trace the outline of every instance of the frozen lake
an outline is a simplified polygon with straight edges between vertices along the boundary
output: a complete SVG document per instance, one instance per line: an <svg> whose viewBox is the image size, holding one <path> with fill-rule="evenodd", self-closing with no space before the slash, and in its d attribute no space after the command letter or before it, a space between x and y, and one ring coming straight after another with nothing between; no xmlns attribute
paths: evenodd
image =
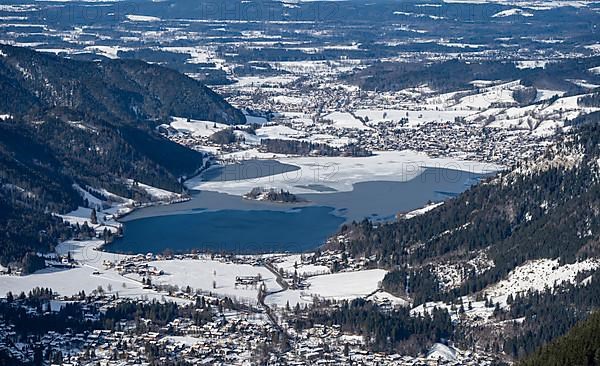
<svg viewBox="0 0 600 366"><path fill-rule="evenodd" d="M439 202L458 194L477 182L484 175L476 173L442 168L426 168L419 176L404 182L380 181L354 183L352 191L339 192L320 187L314 193L298 195L308 201L300 204L289 204L253 201L236 196L218 192L204 191L196 193L191 201L172 205L151 207L139 210L124 218L125 237L116 241L107 248L111 251L138 253L159 252L169 249L175 252L188 252L194 250L222 251L239 253L300 252L314 249L319 246L345 222L367 218L377 221L392 221L397 213L410 211L424 206L430 201Z"/></svg>

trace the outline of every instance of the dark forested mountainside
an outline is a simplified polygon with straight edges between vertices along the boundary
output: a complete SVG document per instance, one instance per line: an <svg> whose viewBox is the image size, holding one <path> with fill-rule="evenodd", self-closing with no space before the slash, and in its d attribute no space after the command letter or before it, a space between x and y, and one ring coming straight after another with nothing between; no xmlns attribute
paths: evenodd
<svg viewBox="0 0 600 366"><path fill-rule="evenodd" d="M600 107L600 92L599 93L598 91L582 97L581 96L578 100L578 104L581 106L588 107Z"/></svg>
<svg viewBox="0 0 600 366"><path fill-rule="evenodd" d="M509 172L504 172L470 189L436 209L423 215L386 224L374 224L366 220L342 228L346 241L334 241L330 244L346 250L350 256L374 258L377 265L391 269L382 282L384 289L398 295L411 297L414 306L429 301L454 302L460 296L481 294L486 287L498 282L516 267L534 259L559 259L561 264L571 263L588 258L599 258L600 252L600 124L583 122L580 126L564 136L564 141L549 149L546 155L536 161L524 162ZM495 345L514 358L529 354L538 347L565 333L576 322L583 319L600 306L599 288L600 282L596 271L582 273L581 280L588 277L585 286L564 285L538 293L528 293L510 300L510 311L499 309L493 313L497 321L523 319L506 337L505 342ZM436 272L438 266L455 265L462 269L463 277L459 284L444 288ZM493 264L486 266L473 265L473 259L483 255Z"/></svg>
<svg viewBox="0 0 600 366"><path fill-rule="evenodd" d="M542 160L532 163L524 163L509 173L504 173L472 188L433 211L415 218L377 226L367 221L348 226L342 229L349 239L346 249L353 255L375 255L379 264L385 266L423 266L436 261L466 259L483 249L494 262L494 267L485 273L467 280L460 292L466 293L478 290L498 280L516 266L529 259L542 258L560 258L564 262L573 262L578 258L600 255L599 232L600 223L600 186L598 180L600 149L600 127L596 125L586 125L577 132L565 136L565 142L549 151Z"/></svg>
<svg viewBox="0 0 600 366"><path fill-rule="evenodd" d="M531 356L517 365L519 366L550 366L577 365L596 366L600 365L600 312L596 312L586 320L579 323L564 336L541 348Z"/></svg>
<svg viewBox="0 0 600 366"><path fill-rule="evenodd" d="M348 76L348 80L366 89L375 90L399 90L425 84L435 90L444 91L455 91L461 89L470 89L474 86L469 83L475 80L502 80L511 81L520 79L523 85L540 89L563 90L569 92L587 92L587 90L565 80L568 79L582 79L600 81L600 77L587 69L600 65L600 57L591 57L580 59L572 59L548 64L543 68L530 68L520 69L511 61L483 61L479 63L457 59L433 64L413 63L395 63L381 62Z"/></svg>
<svg viewBox="0 0 600 366"><path fill-rule="evenodd" d="M596 124L600 123L600 111L595 111L597 112L592 112L586 115L579 116L571 120L567 121L567 125L571 126L575 126L587 124Z"/></svg>
<svg viewBox="0 0 600 366"><path fill-rule="evenodd" d="M507 332L511 335L505 338L502 347L505 353L519 359L530 354L543 345L564 334L579 321L586 319L590 313L600 309L600 278L596 275L592 275L584 286L570 284L559 286L539 292L535 292L517 296L511 301L510 310L497 312L496 316L498 320L523 319L522 323L515 326ZM586 272L583 277L590 275Z"/></svg>
<svg viewBox="0 0 600 366"><path fill-rule="evenodd" d="M18 261L26 251L47 251L59 239L69 234L69 229L50 213L65 213L85 203L75 186L101 188L121 196L143 200L146 192L130 185L132 180L176 192L182 191L179 177L192 174L204 166L204 155L174 143L156 133L154 127L159 120L171 115L187 115L197 118L233 122L243 122L243 115L214 93L195 81L168 69L139 62L122 61L94 63L69 60L20 48L0 46L0 116L0 155L0 262Z"/></svg>
<svg viewBox="0 0 600 366"><path fill-rule="evenodd" d="M143 120L155 120L172 116L180 116L226 123L241 123L245 121L243 114L201 83L171 69L134 60L110 60L99 62L77 61L37 52L24 48L0 45L0 112L17 116L23 115L38 117L55 114L62 115L68 114L72 118L89 118L102 119L113 124L138 126Z"/></svg>

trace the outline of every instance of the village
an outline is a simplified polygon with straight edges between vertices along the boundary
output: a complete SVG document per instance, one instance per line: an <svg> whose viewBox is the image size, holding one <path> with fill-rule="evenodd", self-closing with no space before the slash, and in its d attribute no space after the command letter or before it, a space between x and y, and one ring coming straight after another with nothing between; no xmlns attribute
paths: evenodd
<svg viewBox="0 0 600 366"><path fill-rule="evenodd" d="M534 104L522 106L513 97L514 93L524 88L519 81L505 82L481 81L468 90L459 90L449 93L438 93L425 86L393 92L365 91L356 86L345 84L339 79L344 66L323 66L321 71L299 67L289 69L285 75L268 77L240 77L235 84L216 87L234 105L244 110L248 121L244 126L229 126L213 123L175 118L172 123L160 126L159 131L178 143L215 154L218 161L227 162L229 155L266 158L267 154L258 155L255 151L266 152L261 142L266 139L294 140L339 147L354 145L371 152L408 150L422 152L432 157L459 157L463 159L507 166L539 156L553 139L558 131L565 127L564 121L594 110L577 105L577 96L561 98L564 92L540 89ZM213 133L232 128L235 138L225 143L211 139Z"/></svg>
<svg viewBox="0 0 600 366"><path fill-rule="evenodd" d="M410 365L488 365L495 358L480 351L463 351L448 345L438 344L427 353L417 357L397 354L375 353L365 350L365 337L345 332L337 325L316 324L308 329L295 330L294 319L322 300L335 301L363 296L390 310L409 303L379 290L378 280L386 271L372 269L369 258L356 260L345 256L342 251L330 250L299 254L241 255L191 253L178 255L173 253L128 255L101 252L101 241L94 239L90 241L73 241L61 244L55 255L47 256L47 275L18 276L17 272L2 276L8 292L0 301L0 309L4 315L0 320L0 351L24 362L33 362L41 357L53 364L78 365L118 365L124 363L145 363L180 362L184 364L246 365L260 363L272 365L307 364ZM80 322L68 323L64 331L24 336L9 314L22 314L33 324L44 326L46 319L59 319L77 313ZM49 288L32 288L19 280L40 278L47 277L43 283ZM324 290L332 286L347 287L334 297ZM62 276L79 277L83 281L66 283ZM346 240L342 235L331 239L340 242ZM184 274L172 272L184 269Z"/></svg>
<svg viewBox="0 0 600 366"><path fill-rule="evenodd" d="M168 321L139 317L115 321L111 329L102 329L98 320L105 319L112 309L132 302L126 299L101 294L67 297L49 294L35 306L30 305L37 297L30 293L28 298L25 294L15 297L9 296L0 300L0 308L9 308L16 312L24 311L29 319L45 319L64 316L68 305L81 308L82 318L88 323L85 330L74 330L66 329L64 333L50 332L43 335L23 338L13 324L7 324L5 319L0 319L0 350L23 362L35 362L42 359L54 364L73 365L120 365L124 363L142 364L174 362L199 365L248 365L255 364L284 365L302 364L331 365L335 364L436 366L441 365L491 365L494 358L477 352L465 351L437 343L428 354L418 357L395 354L372 353L364 349L364 339L358 335L345 334L338 326L316 325L310 329L299 332L274 326L264 313L213 297L193 295L188 298L196 305L190 306L197 312L202 312L204 318L199 322L197 317L174 317ZM140 299L133 302L138 307L157 303L147 300Z"/></svg>

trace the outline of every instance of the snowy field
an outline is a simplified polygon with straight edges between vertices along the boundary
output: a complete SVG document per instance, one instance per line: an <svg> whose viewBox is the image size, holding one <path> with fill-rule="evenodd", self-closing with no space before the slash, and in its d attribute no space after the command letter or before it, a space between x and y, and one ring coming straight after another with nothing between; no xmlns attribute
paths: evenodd
<svg viewBox="0 0 600 366"><path fill-rule="evenodd" d="M492 17L505 17L516 16L531 17L535 15L530 12L526 11L525 11L521 9L515 8L511 9L507 10L501 11L493 15Z"/></svg>
<svg viewBox="0 0 600 366"><path fill-rule="evenodd" d="M48 287L59 294L67 296L76 294L83 290L88 294L96 290L100 287L108 294L117 294L122 297L155 299L159 300L167 298L171 300L177 300L151 290L143 289L142 283L122 276L113 270L104 270L104 260L118 261L127 257L123 255L97 251L98 247L102 245L103 241L88 241L84 242L68 241L59 245L56 250L58 254L66 254L70 252L73 259L79 262L80 266L70 269L45 269L26 276L0 276L0 296L4 296L9 291L17 294L22 291L26 293L36 287Z"/></svg>
<svg viewBox="0 0 600 366"><path fill-rule="evenodd" d="M220 296L226 296L236 300L257 302L258 287L254 286L235 285L235 280L237 276L255 276L260 275L264 282L268 291L277 291L282 288L276 283L274 275L264 267L260 267L243 264L226 263L207 259L196 260L188 259L182 260L170 260L149 262L148 265L164 271L165 275L154 277L154 284L161 284L176 285L182 288L189 286L195 290L200 289L206 292L211 292ZM213 288L213 280L215 283L215 288Z"/></svg>
<svg viewBox="0 0 600 366"><path fill-rule="evenodd" d="M195 136L208 137L216 132L217 132L230 126L227 125L210 121L194 120L189 120L189 123L187 118L177 117L172 117L172 121L170 124L170 126L181 132L191 134Z"/></svg>
<svg viewBox="0 0 600 366"><path fill-rule="evenodd" d="M179 53L183 54L187 54L191 57L185 62L191 64L199 64L213 62L217 62L222 61L216 57L216 53L211 49L207 47L198 46L194 47L181 47L169 46L167 47L161 47L160 50L167 52Z"/></svg>
<svg viewBox="0 0 600 366"><path fill-rule="evenodd" d="M134 274L121 275L113 268L107 269L104 264L106 260L115 263L132 256L105 252L97 249L104 243L98 240L92 241L68 241L60 244L57 248L57 253L64 256L69 252L78 265L71 269L56 269L48 268L27 276L16 276L6 275L0 276L0 296L5 296L8 291L18 295L22 290L26 293L36 287L49 287L58 294L66 296L78 294L82 290L88 294L101 288L106 293L131 298L143 298L186 302L180 298L173 297L152 289L144 289L140 277ZM236 276L255 276L260 274L268 290L275 291L280 289L273 274L263 267L255 267L243 264L226 263L206 258L195 260L165 260L149 262L148 265L164 271L164 275L151 277L154 284L177 286L182 289L189 285L194 290L201 290L206 293L229 297L245 303L257 303L258 288L249 286L235 286ZM212 288L215 280L216 288Z"/></svg>
<svg viewBox="0 0 600 366"><path fill-rule="evenodd" d="M553 134L557 128L564 127L564 120L571 120L581 115L598 111L600 108L590 107L582 107L578 105L578 99L588 94L583 94L565 97L561 97L564 93L559 91L547 90L539 90L535 101L542 101L547 100L556 95L560 97L551 103L549 101L521 107L497 108L489 108L490 100L485 100L485 96L480 95L464 97L461 101L461 105L466 98L471 98L475 105L482 105L484 108L479 112L466 117L467 122L482 123L491 128L519 130L527 133L532 132L537 135L542 136ZM510 102L510 90L497 90L498 95L503 96L501 101Z"/></svg>
<svg viewBox="0 0 600 366"><path fill-rule="evenodd" d="M435 122L453 122L456 117L463 117L474 113L469 110L419 110L397 109L384 109L382 110L360 109L355 112L358 117L368 118L368 123L374 123L389 122L393 121L398 122L403 119L408 119L407 127L416 127L425 124Z"/></svg>
<svg viewBox="0 0 600 366"><path fill-rule="evenodd" d="M236 285L236 276L260 276L268 291L277 293L267 296L266 303L280 306L311 303L314 297L340 300L371 296L370 298L378 302L406 305L404 300L380 291L376 293L387 270L375 269L319 275L308 278L309 288L304 290L289 290L281 292L281 288L273 274L264 267L218 261L205 256L200 259L179 259L135 262L164 272L162 275L152 275L153 285L171 285L182 290L189 285L193 291L197 290L222 297L226 296L243 303L257 304L258 285ZM91 241L68 241L60 244L57 248L57 254L62 255L70 254L77 264L73 269L56 269L48 268L26 276L16 276L8 275L0 276L0 296L4 296L9 291L15 294L27 292L36 287L48 287L60 295L68 296L77 294L82 290L89 294L100 290L107 294L113 294L122 297L177 301L181 303L187 301L152 289L144 289L141 276L133 273L121 274L113 267L106 267L107 262L117 263L132 256L105 252L98 249L102 244L101 240ZM325 266L300 266L299 274L304 274L329 272ZM293 256L283 256L278 264L292 270L297 258Z"/></svg>
<svg viewBox="0 0 600 366"><path fill-rule="evenodd" d="M180 194L169 191L148 185L129 179L127 182L130 186L134 185L139 188L146 192L153 200L158 201L163 201L174 200L180 198L181 196Z"/></svg>
<svg viewBox="0 0 600 366"><path fill-rule="evenodd" d="M294 254L292 255L286 255L279 258L275 260L273 264L278 270L282 270L288 274L293 274L295 270L298 276L311 276L331 273L330 268L324 265L319 265L307 263L303 263L302 258L303 254Z"/></svg>
<svg viewBox="0 0 600 366"><path fill-rule="evenodd" d="M129 20L135 22L156 22L161 21L161 19L157 17L152 16L138 15L128 14L124 16Z"/></svg>
<svg viewBox="0 0 600 366"><path fill-rule="evenodd" d="M443 0L444 3L453 3L476 4L499 4L509 6L518 6L529 9L538 10L547 10L556 8L569 6L572 7L579 8L588 6L590 3L586 1L572 0Z"/></svg>
<svg viewBox="0 0 600 366"><path fill-rule="evenodd" d="M233 85L235 85L236 89L240 87L251 87L272 86L276 86L281 87L286 85L298 79L298 76L282 75L280 76L271 76L267 77L259 76L255 76L237 77L237 83Z"/></svg>
<svg viewBox="0 0 600 366"><path fill-rule="evenodd" d="M307 281L310 285L308 289L302 290L289 290L267 296L265 302L270 305L275 305L278 307L285 307L288 301L291 307L300 304L308 304L312 303L314 297L325 299L339 300L350 299L369 296L377 290L387 271L382 269L373 269L351 272L343 272L332 274L310 277Z"/></svg>
<svg viewBox="0 0 600 366"><path fill-rule="evenodd" d="M406 300L393 295L387 292L383 291L379 291L366 298L380 304L389 304L395 306L409 306L410 302Z"/></svg>
<svg viewBox="0 0 600 366"><path fill-rule="evenodd" d="M347 112L333 112L323 117L323 119L327 121L331 121L334 128L341 129L348 129L369 130L373 129L364 124L358 119L351 114Z"/></svg>
<svg viewBox="0 0 600 366"><path fill-rule="evenodd" d="M560 285L566 283L575 283L577 274L583 271L594 270L600 267L600 261L596 259L589 259L571 264L560 266L558 259L553 260L547 259L541 259L528 262L516 268L503 280L484 291L491 297L494 303L498 302L502 305L506 305L506 299L510 293L514 296L518 293L525 293L530 290L542 291L546 288L552 288L556 285Z"/></svg>
<svg viewBox="0 0 600 366"><path fill-rule="evenodd" d="M417 209L406 213L403 216L404 219L410 219L414 217L422 215L442 205L445 202L439 202L435 203L432 203L422 208Z"/></svg>

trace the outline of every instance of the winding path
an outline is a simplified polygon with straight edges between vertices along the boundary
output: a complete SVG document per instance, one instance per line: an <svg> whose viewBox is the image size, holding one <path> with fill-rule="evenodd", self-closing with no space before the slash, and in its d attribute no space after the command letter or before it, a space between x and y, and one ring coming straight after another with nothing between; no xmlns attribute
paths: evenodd
<svg viewBox="0 0 600 366"><path fill-rule="evenodd" d="M289 284L287 282L270 262L264 261L266 262L262 265L276 276L276 282L281 286L280 290L270 292L266 291L259 291L258 296L258 304L264 309L265 313L277 331L281 334L285 334L286 338L285 348L280 353L285 353L289 351L291 347L289 340L290 338L286 331L281 326L277 321L272 309L264 302L266 296L286 291L289 287Z"/></svg>

